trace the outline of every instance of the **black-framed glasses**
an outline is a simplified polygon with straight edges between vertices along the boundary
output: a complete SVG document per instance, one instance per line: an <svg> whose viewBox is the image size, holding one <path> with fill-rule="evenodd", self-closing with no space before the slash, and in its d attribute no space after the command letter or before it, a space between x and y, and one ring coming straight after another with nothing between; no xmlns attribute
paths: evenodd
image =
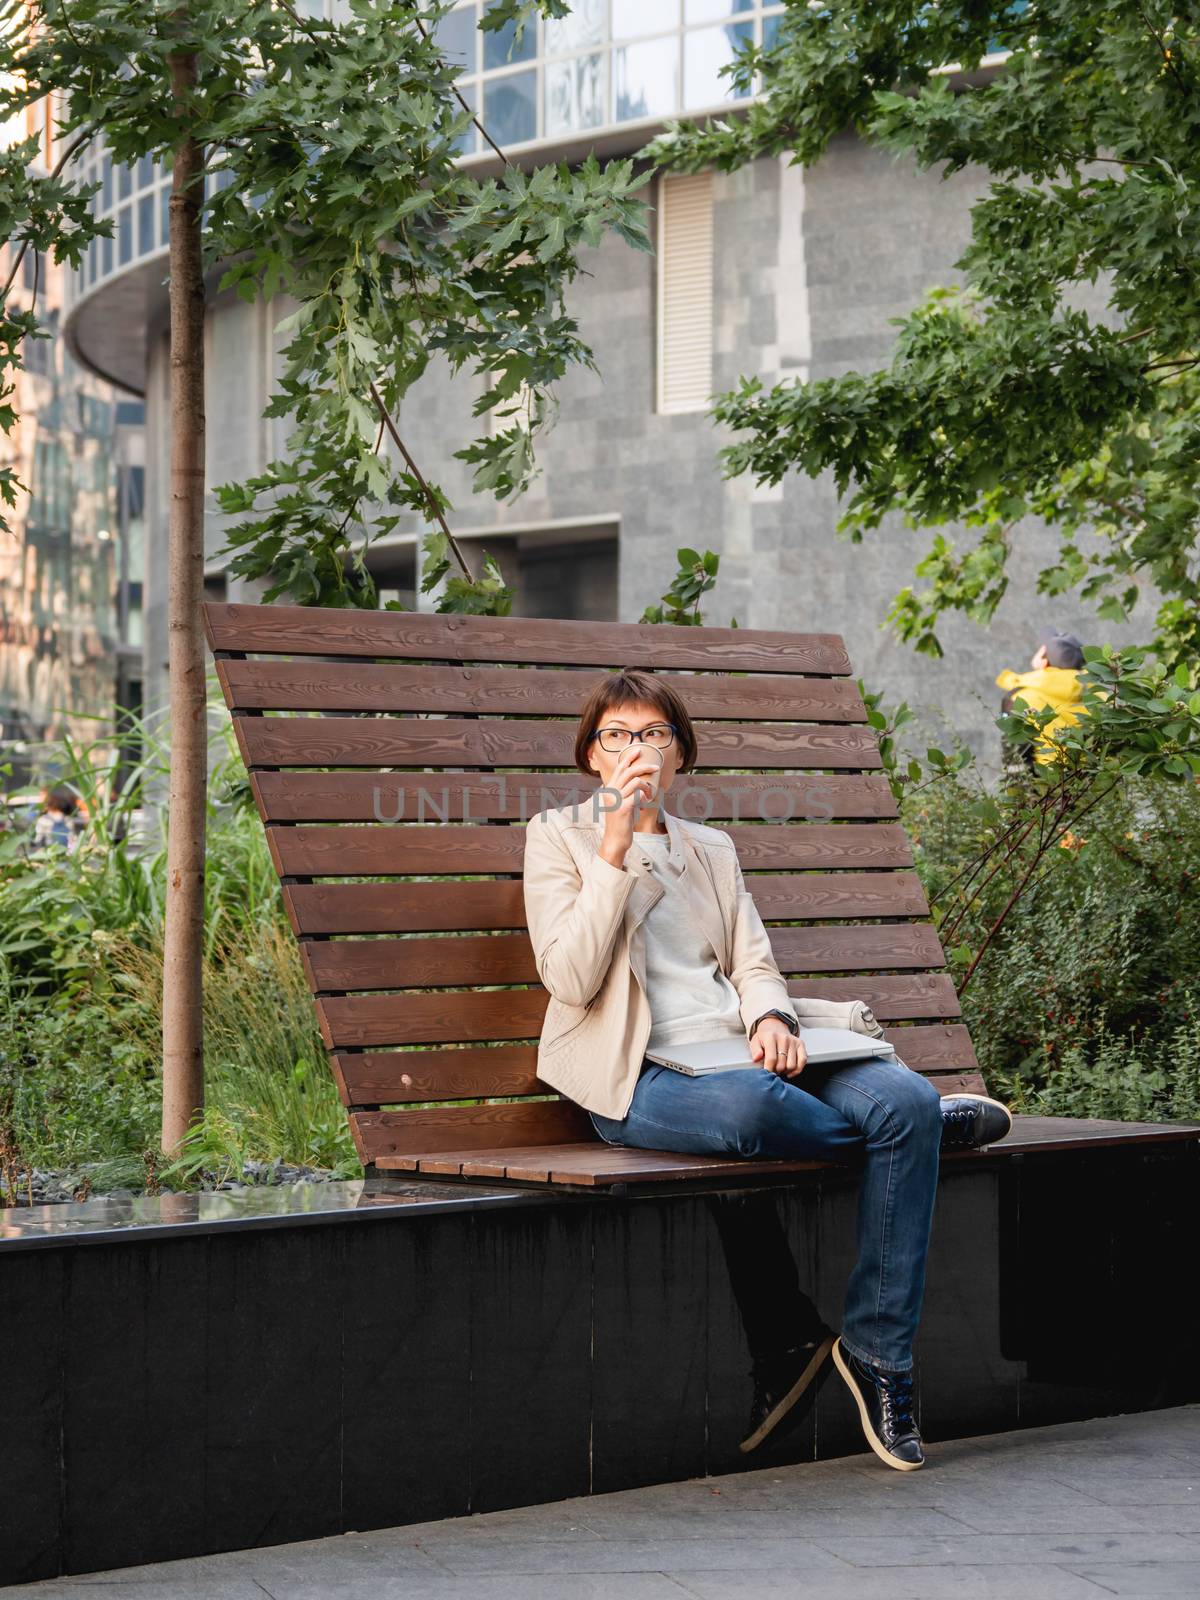
<svg viewBox="0 0 1200 1600"><path fill-rule="evenodd" d="M637 731L614 726L595 730L591 737L598 739L601 746L607 752L616 753L628 747L633 740L637 739L657 748L664 748L670 745L675 736L677 729L673 723L658 723Z"/></svg>

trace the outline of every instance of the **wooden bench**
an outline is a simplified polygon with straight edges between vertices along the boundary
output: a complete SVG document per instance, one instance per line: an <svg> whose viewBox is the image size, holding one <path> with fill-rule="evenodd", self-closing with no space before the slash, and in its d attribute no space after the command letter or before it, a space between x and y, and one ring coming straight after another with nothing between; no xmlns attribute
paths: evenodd
<svg viewBox="0 0 1200 1600"><path fill-rule="evenodd" d="M585 1112L536 1079L536 1044L546 1003L525 926L521 876L524 822L539 810L587 798L596 782L575 770L571 753L579 708L601 674L624 665L661 671L683 696L697 728L697 769L677 778L667 801L674 813L728 827L792 996L868 1000L903 1060L947 1091L985 1086L842 639L831 634L206 603L205 628L313 994L333 1073L366 1172L595 1188L798 1173L818 1164L615 1148L598 1138ZM1173 1136L1166 1128L1021 1118L1002 1150Z"/></svg>

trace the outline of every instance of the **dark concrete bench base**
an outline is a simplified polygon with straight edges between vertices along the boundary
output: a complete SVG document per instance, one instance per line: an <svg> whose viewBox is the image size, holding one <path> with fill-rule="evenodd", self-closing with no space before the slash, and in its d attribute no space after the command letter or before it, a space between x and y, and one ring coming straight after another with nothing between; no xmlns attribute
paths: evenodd
<svg viewBox="0 0 1200 1600"><path fill-rule="evenodd" d="M831 1167L717 1198L717 1187L589 1193L404 1178L243 1196L210 1195L0 1213L0 1289L6 1380L0 1387L0 1432L10 1469L0 1507L0 1581L8 1583L305 1539L865 1450L850 1398L831 1376L810 1419L747 1458L737 1450L750 1403L749 1354L715 1208L742 1205L747 1226L779 1216L804 1289L835 1322L853 1252L856 1180ZM935 1467L938 1440L1200 1399L1190 1304L1199 1131L1126 1136L1114 1127L1089 1142L1068 1135L945 1162L917 1358L921 1419Z"/></svg>

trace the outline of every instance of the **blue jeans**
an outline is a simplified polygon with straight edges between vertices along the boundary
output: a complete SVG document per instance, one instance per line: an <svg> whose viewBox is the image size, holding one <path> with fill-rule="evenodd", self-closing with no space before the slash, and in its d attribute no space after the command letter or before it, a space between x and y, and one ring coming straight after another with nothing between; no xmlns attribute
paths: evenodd
<svg viewBox="0 0 1200 1600"><path fill-rule="evenodd" d="M644 1059L628 1113L622 1120L588 1112L596 1131L609 1143L680 1152L824 1160L862 1165L857 1222L857 1259L847 1286L841 1338L844 1348L865 1361L892 1371L909 1371L924 1289L925 1267L938 1175L942 1118L938 1090L894 1056L806 1068L798 1080L787 1080L764 1068L736 1068L694 1078Z"/></svg>

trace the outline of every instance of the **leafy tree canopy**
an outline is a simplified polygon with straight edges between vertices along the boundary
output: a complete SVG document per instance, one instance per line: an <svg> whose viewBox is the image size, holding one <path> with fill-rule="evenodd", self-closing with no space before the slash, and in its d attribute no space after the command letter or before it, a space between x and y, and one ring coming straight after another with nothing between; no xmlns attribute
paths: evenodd
<svg viewBox="0 0 1200 1600"><path fill-rule="evenodd" d="M267 414L292 419L287 455L245 484L218 488L220 506L241 519L229 535L234 573L271 578L268 596L326 605L378 603L360 548L412 510L442 528L449 501L406 451L395 421L399 404L440 350L456 372L465 364L493 379L473 409L508 421L454 453L474 466L473 489L501 497L520 494L535 472L531 441L547 413L548 388L574 363L596 366L563 302L583 245L596 246L610 229L638 249L651 249L632 161L551 164L524 173L506 161L500 179L472 177L455 165L456 138L472 119L435 37L445 0L421 8L391 0L352 0L338 23L309 19L284 0L10 0L0 26L5 84L0 90L0 120L51 95L66 159L52 176L30 173L31 141L0 154L0 236L76 264L90 239L112 231L87 205L92 188L72 180L72 156L91 138L102 135L114 162L168 161L185 131L203 146L219 185L204 207L205 265L225 264L221 283L249 299L286 291L299 305L286 322L282 374ZM492 568L455 586L451 608L493 610L499 585ZM197 55L196 91L181 117L171 102L169 60L178 51ZM6 311L0 331L0 365L11 373L32 325L29 316ZM431 567L445 563L446 532L432 535ZM17 486L10 474L0 485L10 505ZM386 431L396 457L379 449Z"/></svg>
<svg viewBox="0 0 1200 1600"><path fill-rule="evenodd" d="M1196 11L1149 0L1030 0L1026 3L792 0L771 48L746 47L726 73L743 90L760 69L769 92L739 117L672 125L644 149L663 169L734 169L756 157L790 152L795 163L814 164L844 129L946 177L971 165L991 175L988 191L971 209L971 244L954 264L963 281L934 289L899 325L889 365L883 371L765 387L753 376L719 398L713 414L746 436L720 452L727 477L750 471L759 483L775 484L790 470L832 474L847 503L838 531L857 543L892 510L924 529L958 520L975 532L962 550L940 532L916 571L929 585L897 594L889 618L919 651L941 654L935 624L951 608L986 623L1006 590L1006 562L1026 516L1044 517L1062 532L1057 561L1038 576L1039 592L1053 596L1075 588L1104 621L1127 622L1147 579L1161 591L1152 646L1167 668L1200 655L1200 575L1196 554L1200 485L1200 35ZM1100 315L1080 309L1081 287L1099 284L1105 304ZM1008 57L979 71L986 55Z"/></svg>

